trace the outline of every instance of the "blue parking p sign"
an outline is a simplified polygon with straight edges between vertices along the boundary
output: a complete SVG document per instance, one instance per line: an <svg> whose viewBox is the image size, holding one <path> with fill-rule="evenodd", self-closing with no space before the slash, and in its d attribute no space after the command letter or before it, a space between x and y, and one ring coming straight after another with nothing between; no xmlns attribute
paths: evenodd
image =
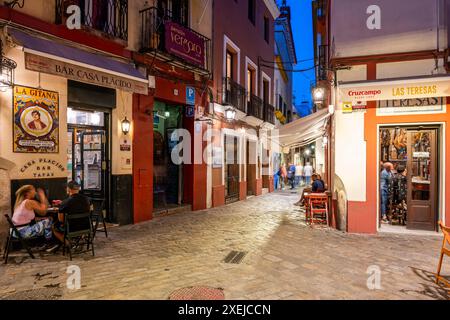
<svg viewBox="0 0 450 320"><path fill-rule="evenodd" d="M187 87L186 90L186 104L189 105L195 105L195 88L191 87Z"/></svg>

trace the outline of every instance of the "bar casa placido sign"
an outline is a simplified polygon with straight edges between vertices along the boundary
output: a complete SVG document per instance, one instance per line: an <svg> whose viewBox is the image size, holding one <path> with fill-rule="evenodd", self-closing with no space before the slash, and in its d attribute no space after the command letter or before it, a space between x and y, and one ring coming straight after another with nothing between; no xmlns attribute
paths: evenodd
<svg viewBox="0 0 450 320"><path fill-rule="evenodd" d="M401 80L386 82L376 82L352 84L345 84L340 87L340 100L356 102L361 101L372 101L391 100L442 97L450 96L450 77L440 77L442 78L430 79L419 79L399 81Z"/></svg>
<svg viewBox="0 0 450 320"><path fill-rule="evenodd" d="M26 69L39 72L55 75L77 81L85 82L90 84L117 89L140 94L148 95L148 84L143 82L88 68L83 67L73 64L39 56L31 53L25 53L25 63Z"/></svg>

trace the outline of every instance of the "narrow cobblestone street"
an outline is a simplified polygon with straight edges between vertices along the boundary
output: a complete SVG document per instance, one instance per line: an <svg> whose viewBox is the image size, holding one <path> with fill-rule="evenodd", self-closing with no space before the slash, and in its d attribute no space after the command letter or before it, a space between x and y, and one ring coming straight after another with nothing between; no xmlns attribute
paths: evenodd
<svg viewBox="0 0 450 320"><path fill-rule="evenodd" d="M297 199L297 195L287 191L250 199L246 201L200 212L189 212L158 218L148 223L111 229L109 238L99 233L96 243L96 256L85 255L75 257L72 262L60 255L45 255L33 261L21 254L14 254L7 266L0 265L0 298L19 297L22 291L57 288L61 299L166 299L176 289L192 286L204 286L223 288L226 299L448 299L447 291L433 283L441 242L441 236L383 235L371 236L345 234L336 230L312 229L306 225L299 209L292 205ZM81 267L82 277L81 290L71 291L66 288L67 268L70 264ZM381 270L381 290L369 290L366 285L368 277L367 270L370 266L378 266ZM228 264L223 261L231 250L248 252L240 264ZM444 261L443 275L448 275L450 271L449 261Z"/></svg>

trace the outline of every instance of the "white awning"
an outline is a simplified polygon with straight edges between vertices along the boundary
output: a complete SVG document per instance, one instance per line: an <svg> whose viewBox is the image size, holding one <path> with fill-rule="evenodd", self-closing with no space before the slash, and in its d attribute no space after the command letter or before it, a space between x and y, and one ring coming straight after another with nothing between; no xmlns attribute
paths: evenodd
<svg viewBox="0 0 450 320"><path fill-rule="evenodd" d="M297 120L277 128L280 147L289 147L306 145L314 141L324 135L326 129L327 121L331 114L329 112L327 108L321 110L306 117Z"/></svg>

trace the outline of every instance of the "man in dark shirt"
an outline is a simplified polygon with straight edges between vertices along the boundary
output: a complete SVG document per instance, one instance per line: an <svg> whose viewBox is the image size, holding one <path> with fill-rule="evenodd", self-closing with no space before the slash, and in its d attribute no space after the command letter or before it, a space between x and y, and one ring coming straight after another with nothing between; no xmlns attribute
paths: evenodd
<svg viewBox="0 0 450 320"><path fill-rule="evenodd" d="M69 197L60 203L59 208L58 222L54 224L53 228L54 236L62 242L64 241L64 219L65 215L88 213L91 207L89 198L79 193L81 188L79 184L75 181L70 181L67 186L67 192ZM82 230L89 229L90 228L88 219L81 221L76 220L70 224L71 231Z"/></svg>
<svg viewBox="0 0 450 320"><path fill-rule="evenodd" d="M315 193L321 193L325 191L325 186L323 180L322 181L320 175L316 174L315 173L312 177L313 181L312 188L312 192Z"/></svg>

